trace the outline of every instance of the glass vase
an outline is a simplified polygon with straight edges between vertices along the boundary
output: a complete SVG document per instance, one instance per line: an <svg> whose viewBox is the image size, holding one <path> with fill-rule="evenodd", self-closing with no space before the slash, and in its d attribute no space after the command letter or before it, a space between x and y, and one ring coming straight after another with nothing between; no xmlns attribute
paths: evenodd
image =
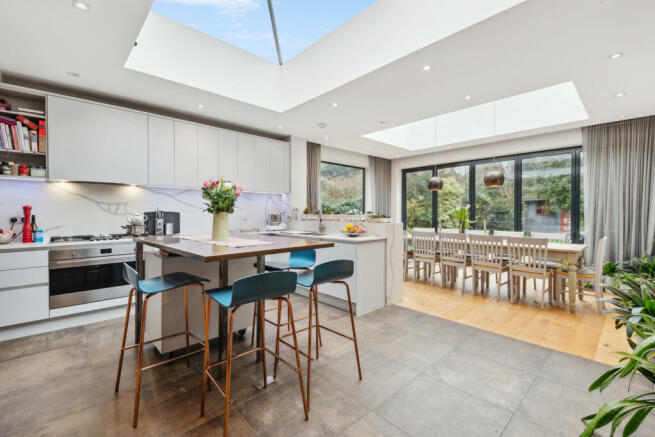
<svg viewBox="0 0 655 437"><path fill-rule="evenodd" d="M212 240L217 241L226 241L229 239L228 216L228 212L221 212L213 214L213 219Z"/></svg>

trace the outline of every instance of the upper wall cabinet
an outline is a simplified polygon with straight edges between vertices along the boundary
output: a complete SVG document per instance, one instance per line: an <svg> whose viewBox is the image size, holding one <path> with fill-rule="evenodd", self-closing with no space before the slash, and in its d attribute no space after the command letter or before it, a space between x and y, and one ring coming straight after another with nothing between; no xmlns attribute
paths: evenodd
<svg viewBox="0 0 655 437"><path fill-rule="evenodd" d="M155 185L171 186L175 185L174 174L175 148L174 135L174 120L148 115L148 136L149 144L148 151L149 161L148 175L149 173L148 184Z"/></svg>
<svg viewBox="0 0 655 437"><path fill-rule="evenodd" d="M219 176L235 182L239 182L243 185L243 181L239 181L238 164L238 142L237 133L221 129L219 132Z"/></svg>
<svg viewBox="0 0 655 437"><path fill-rule="evenodd" d="M148 129L147 116L142 113L117 108L100 104L84 102L72 99L48 96L49 177L53 179L98 182L141 184L148 184Z"/></svg>
<svg viewBox="0 0 655 437"><path fill-rule="evenodd" d="M175 186L184 187L197 187L198 161L198 127L190 123L175 121L174 126L175 151L174 174Z"/></svg>
<svg viewBox="0 0 655 437"><path fill-rule="evenodd" d="M243 186L246 191L257 191L257 186L256 167L255 163L257 159L256 152L256 142L255 137L243 134L237 134L238 154L238 182Z"/></svg>
<svg viewBox="0 0 655 437"><path fill-rule="evenodd" d="M267 191L286 193L290 191L290 147L288 143L271 140L270 143L270 187Z"/></svg>
<svg viewBox="0 0 655 437"><path fill-rule="evenodd" d="M198 126L198 137L197 182L196 186L201 186L203 181L211 179L218 179L219 175L219 130L203 126Z"/></svg>
<svg viewBox="0 0 655 437"><path fill-rule="evenodd" d="M257 138L255 148L256 152L255 169L255 182L254 191L265 192L272 191L270 186L271 168L270 140L263 138Z"/></svg>

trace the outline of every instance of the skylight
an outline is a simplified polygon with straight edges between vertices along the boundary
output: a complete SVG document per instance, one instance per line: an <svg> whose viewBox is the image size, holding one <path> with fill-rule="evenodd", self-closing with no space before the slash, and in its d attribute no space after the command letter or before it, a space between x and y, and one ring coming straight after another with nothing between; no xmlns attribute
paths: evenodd
<svg viewBox="0 0 655 437"><path fill-rule="evenodd" d="M534 129L574 122L589 119L586 111L573 82L567 82L537 90L421 120L364 135L364 137L412 151L454 144Z"/></svg>
<svg viewBox="0 0 655 437"><path fill-rule="evenodd" d="M371 5L376 0L276 0L272 1L280 46L281 60L277 56L275 39L267 0L155 0L152 10L160 14L275 63L287 61Z"/></svg>

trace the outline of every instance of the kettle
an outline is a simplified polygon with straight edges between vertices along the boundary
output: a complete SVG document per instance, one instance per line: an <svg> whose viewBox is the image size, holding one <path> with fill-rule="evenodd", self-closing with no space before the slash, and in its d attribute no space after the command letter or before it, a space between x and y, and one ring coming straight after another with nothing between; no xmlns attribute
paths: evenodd
<svg viewBox="0 0 655 437"><path fill-rule="evenodd" d="M147 216L143 215L126 215L126 219L128 224L130 225L137 226L143 226L147 220L148 218Z"/></svg>

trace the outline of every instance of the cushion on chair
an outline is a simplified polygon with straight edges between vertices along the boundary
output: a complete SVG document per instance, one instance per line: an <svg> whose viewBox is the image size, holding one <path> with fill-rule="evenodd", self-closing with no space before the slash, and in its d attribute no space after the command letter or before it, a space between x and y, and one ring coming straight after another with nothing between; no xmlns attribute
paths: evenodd
<svg viewBox="0 0 655 437"><path fill-rule="evenodd" d="M166 291L190 284L202 282L208 282L210 280L184 272L177 272L157 277L138 281L138 289L145 294L151 294Z"/></svg>

